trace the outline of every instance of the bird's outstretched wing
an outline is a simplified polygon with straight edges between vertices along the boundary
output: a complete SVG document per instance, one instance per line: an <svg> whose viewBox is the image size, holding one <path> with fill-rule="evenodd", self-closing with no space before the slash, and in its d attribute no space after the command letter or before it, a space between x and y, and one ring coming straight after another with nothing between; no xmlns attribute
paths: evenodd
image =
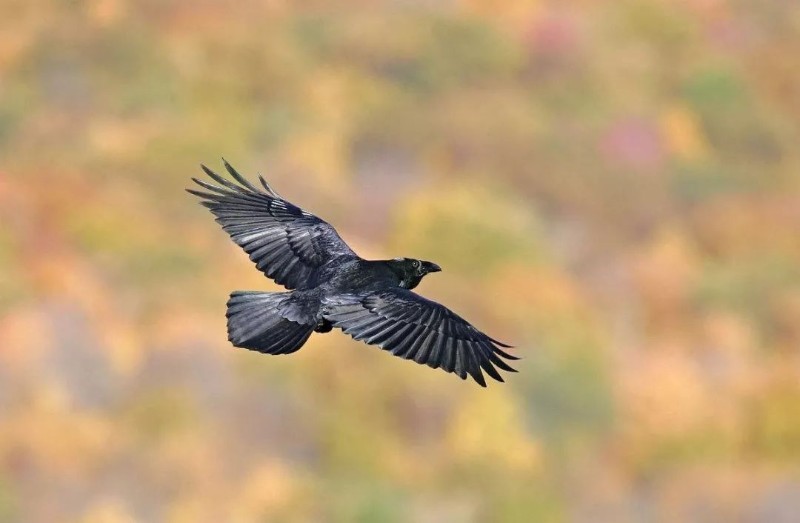
<svg viewBox="0 0 800 523"><path fill-rule="evenodd" d="M223 160L226 169L237 184L202 166L203 170L217 185L192 177L194 182L207 191L187 189L190 193L202 198L202 203L216 216L216 220L235 242L244 249L258 268L270 278L289 289L302 288L318 268L334 258L356 255L330 224L290 203L278 195L260 175L259 178L264 190L254 186Z"/></svg>
<svg viewBox="0 0 800 523"><path fill-rule="evenodd" d="M395 355L453 373L466 380L467 373L482 386L486 386L482 370L498 381L504 381L495 366L506 371L517 372L501 358L512 360L519 359L503 351L497 346L510 347L489 337L443 305L424 298L413 292L400 288L391 288L364 295L346 295L328 299L324 304L324 315L332 324L358 340L381 347Z"/></svg>

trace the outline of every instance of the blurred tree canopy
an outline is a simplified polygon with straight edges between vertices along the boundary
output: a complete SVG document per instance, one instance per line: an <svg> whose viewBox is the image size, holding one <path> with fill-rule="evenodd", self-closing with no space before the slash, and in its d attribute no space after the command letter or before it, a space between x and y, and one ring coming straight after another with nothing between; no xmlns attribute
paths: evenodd
<svg viewBox="0 0 800 523"><path fill-rule="evenodd" d="M373 2L6 0L0 6L0 522L501 521L793 521L800 510L800 282L800 3L724 0L523 1ZM222 154L244 173L262 172L284 196L333 223L348 242L365 257L412 256L437 261L446 271L427 280L419 292L445 302L496 337L513 342L524 359L509 383L482 390L335 335L317 336L292 358L270 358L231 348L225 339L224 303L230 290L272 288L183 190L201 162L213 165Z"/></svg>

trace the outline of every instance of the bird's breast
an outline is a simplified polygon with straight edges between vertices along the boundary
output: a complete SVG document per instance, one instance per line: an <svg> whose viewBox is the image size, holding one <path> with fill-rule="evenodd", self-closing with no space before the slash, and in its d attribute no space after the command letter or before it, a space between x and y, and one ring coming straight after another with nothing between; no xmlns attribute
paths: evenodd
<svg viewBox="0 0 800 523"><path fill-rule="evenodd" d="M400 279L391 271L373 263L362 260L357 260L343 265L332 271L324 286L328 293L338 293L357 294L376 290L382 288L400 285Z"/></svg>

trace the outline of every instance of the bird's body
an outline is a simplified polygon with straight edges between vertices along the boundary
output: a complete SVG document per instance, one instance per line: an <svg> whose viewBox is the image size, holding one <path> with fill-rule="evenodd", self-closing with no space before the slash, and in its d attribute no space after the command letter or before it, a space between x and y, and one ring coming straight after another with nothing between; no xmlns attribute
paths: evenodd
<svg viewBox="0 0 800 523"><path fill-rule="evenodd" d="M364 260L351 250L328 223L284 200L260 177L263 191L250 184L226 162L225 167L237 183L232 182L203 167L205 173L220 185L214 185L197 179L193 180L208 192L188 190L200 197L232 239L246 251L262 272L286 288L288 292L235 291L228 302L228 338L235 346L272 354L287 354L300 349L313 332L324 333L338 327L355 339L380 346L398 356L456 373L464 380L468 374L485 387L482 370L499 381L503 381L495 366L508 371L515 371L501 358L516 359L499 348L508 346L490 338L445 307L411 292L426 274L441 270L436 264L416 259Z"/></svg>

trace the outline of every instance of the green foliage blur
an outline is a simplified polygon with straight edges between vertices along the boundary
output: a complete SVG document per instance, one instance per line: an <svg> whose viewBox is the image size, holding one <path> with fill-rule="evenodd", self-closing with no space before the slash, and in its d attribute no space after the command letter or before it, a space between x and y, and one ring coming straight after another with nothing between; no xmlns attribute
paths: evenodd
<svg viewBox="0 0 800 523"><path fill-rule="evenodd" d="M0 523L255 522L791 522L800 512L800 3L791 1L661 0L284 2L193 0L4 0L0 5ZM418 292L449 305L489 334L517 346L520 373L486 390L362 345L339 333L317 336L292 357L269 357L232 348L225 339L225 302L231 290L275 290L184 189L202 162L219 169L221 155L250 177L261 171L285 197L330 221L360 254L372 258L408 256L437 261L445 272L426 278Z"/></svg>

